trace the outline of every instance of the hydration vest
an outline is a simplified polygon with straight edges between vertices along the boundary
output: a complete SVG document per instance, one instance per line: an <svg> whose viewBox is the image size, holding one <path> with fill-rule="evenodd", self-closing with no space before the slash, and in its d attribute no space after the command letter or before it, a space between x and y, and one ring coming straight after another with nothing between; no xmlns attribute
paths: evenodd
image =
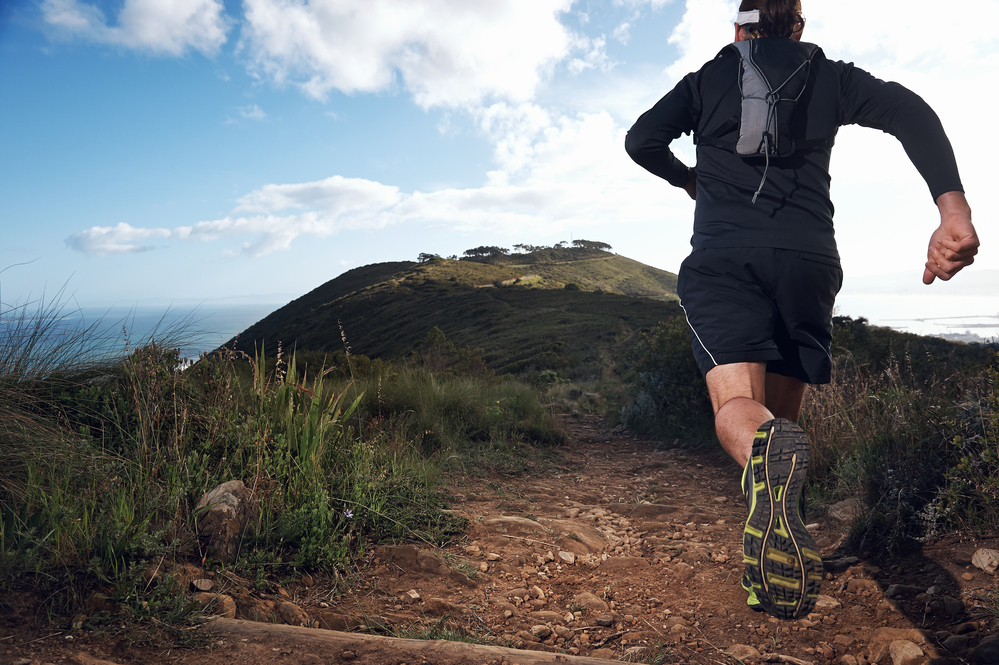
<svg viewBox="0 0 999 665"><path fill-rule="evenodd" d="M752 199L754 204L765 182L770 159L790 156L798 149L824 143L827 139L815 142L796 142L792 130L796 103L808 86L812 58L820 50L816 45L787 39L752 39L727 45L719 55L730 49L736 50L740 59L738 86L741 98L740 116L727 125L722 133L728 133L738 124L738 137L735 142L721 140L716 137L696 136L697 144L725 147L746 158L763 156L767 161L761 182Z"/></svg>

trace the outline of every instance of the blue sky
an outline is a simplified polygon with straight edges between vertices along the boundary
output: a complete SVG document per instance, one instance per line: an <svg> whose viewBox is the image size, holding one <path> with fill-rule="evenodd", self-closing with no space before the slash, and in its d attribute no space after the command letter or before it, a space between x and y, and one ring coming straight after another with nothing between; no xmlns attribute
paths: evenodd
<svg viewBox="0 0 999 665"><path fill-rule="evenodd" d="M621 254L673 272L689 250L691 201L630 162L622 148L624 133L638 115L731 39L736 2L725 0L489 0L40 0L15 0L0 7L0 206L4 234L0 257L0 299L9 304L67 286L80 304L97 306L171 302L222 302L243 298L285 302L359 264L414 259L423 251L449 256L479 245L548 244L579 237L608 242ZM993 248L996 135L993 115L999 42L993 30L975 34L969 18L994 15L996 0L967 0L956 13L924 1L805 0L806 37L835 59L843 59L914 89L935 107L951 137L984 245L978 262L950 283L923 287L919 280L926 242L938 219L926 188L895 140L870 129L844 128L833 157L833 195L846 279L840 312L872 319L999 314L999 260ZM677 149L693 163L690 139L683 138Z"/></svg>

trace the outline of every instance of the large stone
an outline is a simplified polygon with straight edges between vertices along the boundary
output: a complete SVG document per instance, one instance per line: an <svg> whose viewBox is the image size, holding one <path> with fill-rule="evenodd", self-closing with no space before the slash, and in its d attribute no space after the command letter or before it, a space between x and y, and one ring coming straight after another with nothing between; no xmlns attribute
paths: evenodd
<svg viewBox="0 0 999 665"><path fill-rule="evenodd" d="M941 646L953 653L960 654L967 648L970 642L970 638L965 635L950 635L942 641Z"/></svg>
<svg viewBox="0 0 999 665"><path fill-rule="evenodd" d="M309 621L308 615L297 605L291 602L285 601L278 604L278 612L284 623L294 626L303 626L308 625Z"/></svg>
<svg viewBox="0 0 999 665"><path fill-rule="evenodd" d="M193 598L206 613L216 616L232 619L236 617L237 607L233 598L228 595L202 592L194 595Z"/></svg>
<svg viewBox="0 0 999 665"><path fill-rule="evenodd" d="M530 632L537 637L542 640L546 639L552 634L552 630L547 625L533 625Z"/></svg>
<svg viewBox="0 0 999 665"><path fill-rule="evenodd" d="M984 638L970 653L968 659L973 665L992 665L999 664L999 635L991 635Z"/></svg>
<svg viewBox="0 0 999 665"><path fill-rule="evenodd" d="M592 593L588 592L583 592L574 596L574 597L572 602L594 612L605 612L609 609L607 603Z"/></svg>
<svg viewBox="0 0 999 665"><path fill-rule="evenodd" d="M958 620L965 612L964 604L959 600L949 596L944 596L942 599L945 611L952 620Z"/></svg>
<svg viewBox="0 0 999 665"><path fill-rule="evenodd" d="M609 547L609 543L603 533L591 524L573 520L539 518L538 522L544 526L552 532L552 542L557 542L561 550L577 555L600 553Z"/></svg>
<svg viewBox="0 0 999 665"><path fill-rule="evenodd" d="M236 617L244 620L268 622L277 622L280 620L277 614L276 603L273 601L254 597L245 591L234 589L231 594L236 604L237 610Z"/></svg>
<svg viewBox="0 0 999 665"><path fill-rule="evenodd" d="M848 581L847 592L859 595L868 596L876 596L881 594L881 589L877 582L871 579L855 578Z"/></svg>
<svg viewBox="0 0 999 665"><path fill-rule="evenodd" d="M761 657L760 652L755 648L751 646L742 644L735 644L726 649L724 653L740 661L752 660L757 662Z"/></svg>
<svg viewBox="0 0 999 665"><path fill-rule="evenodd" d="M424 573L432 575L447 575L451 572L449 568L440 558L429 552L420 549L413 545L399 545L397 546L387 546L378 550L378 554L406 571L417 573Z"/></svg>
<svg viewBox="0 0 999 665"><path fill-rule="evenodd" d="M843 605L839 600L827 595L819 594L814 609L820 612L839 608Z"/></svg>
<svg viewBox="0 0 999 665"><path fill-rule="evenodd" d="M455 615L463 614L464 608L439 598L429 598L425 603L425 611L430 615L434 616Z"/></svg>
<svg viewBox="0 0 999 665"><path fill-rule="evenodd" d="M238 479L223 483L201 497L196 506L198 533L207 546L211 556L225 563L235 563L244 536L255 535L260 512L259 502L253 492Z"/></svg>
<svg viewBox="0 0 999 665"><path fill-rule="evenodd" d="M895 640L889 646L889 652L893 665L913 665L923 658L924 654L921 648L912 642L905 640Z"/></svg>
<svg viewBox="0 0 999 665"><path fill-rule="evenodd" d="M483 529L489 533L496 533L517 536L536 536L546 533L546 529L543 525L536 521L525 518L513 516L501 516L484 519L475 526Z"/></svg>
<svg viewBox="0 0 999 665"><path fill-rule="evenodd" d="M364 625L364 622L359 618L332 611L315 611L314 615L316 619L316 624L318 627L330 630L345 631Z"/></svg>
<svg viewBox="0 0 999 665"><path fill-rule="evenodd" d="M899 584L891 584L885 593L886 597L892 599L905 596L914 596L922 592L921 588L916 586Z"/></svg>
<svg viewBox="0 0 999 665"><path fill-rule="evenodd" d="M890 645L896 641L907 641L922 646L933 643L932 637L924 631L916 629L902 629L883 627L874 631L868 641L868 662L877 663L884 656L888 654Z"/></svg>
<svg viewBox="0 0 999 665"><path fill-rule="evenodd" d="M982 548L976 551L972 558L972 564L976 567L993 576L999 567L999 551L991 549Z"/></svg>

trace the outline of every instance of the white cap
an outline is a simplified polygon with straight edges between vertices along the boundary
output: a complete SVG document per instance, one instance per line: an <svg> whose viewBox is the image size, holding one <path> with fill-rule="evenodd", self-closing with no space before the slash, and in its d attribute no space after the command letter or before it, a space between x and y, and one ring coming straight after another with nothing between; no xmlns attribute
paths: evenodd
<svg viewBox="0 0 999 665"><path fill-rule="evenodd" d="M759 22L759 9L755 10L738 12L736 22L740 25L750 24Z"/></svg>

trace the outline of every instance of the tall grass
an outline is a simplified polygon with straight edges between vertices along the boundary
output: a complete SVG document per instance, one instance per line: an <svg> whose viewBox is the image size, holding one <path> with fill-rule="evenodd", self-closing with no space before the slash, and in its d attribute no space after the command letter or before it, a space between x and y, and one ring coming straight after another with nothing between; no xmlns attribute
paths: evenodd
<svg viewBox="0 0 999 665"><path fill-rule="evenodd" d="M0 333L0 460L0 587L34 587L44 591L54 612L76 611L96 592L111 599L120 611L142 618L158 611L184 619L190 609L165 586L150 586L142 577L145 570L172 561L216 565L198 534L195 505L204 492L223 482L238 478L255 492L261 503L260 521L244 541L233 568L259 580L277 572L309 568L341 580L350 573L370 540L413 539L442 544L460 532L463 523L448 513L443 471L453 458L488 442L514 441L553 446L564 436L530 387L497 380L368 361L353 379L355 359L345 356L346 370L313 361L300 372L296 358L255 356L223 350L186 367L175 340L152 339L110 355L103 340L87 337L98 328L64 332L58 308L42 306L30 313L20 309Z"/></svg>
<svg viewBox="0 0 999 665"><path fill-rule="evenodd" d="M999 379L999 355L986 349L896 333L838 316L836 338L839 344L831 383L807 390L800 421L811 441L810 502L824 504L849 498L861 499L863 510L853 525L850 543L854 548L874 554L900 552L950 528L986 534L999 530ZM631 401L622 409L622 422L634 430L654 433L668 440L674 436L697 439L698 432L705 433L711 413L707 395L690 355L687 329L680 320L665 322L642 337L631 358L633 384Z"/></svg>

